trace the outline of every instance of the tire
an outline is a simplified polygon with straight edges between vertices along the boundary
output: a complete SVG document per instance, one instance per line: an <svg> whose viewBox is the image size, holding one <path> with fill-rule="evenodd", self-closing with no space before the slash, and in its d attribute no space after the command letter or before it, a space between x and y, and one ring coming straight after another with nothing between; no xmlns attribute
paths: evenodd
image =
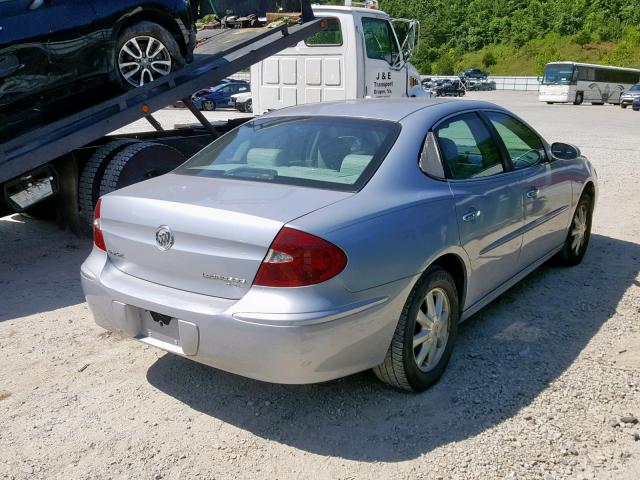
<svg viewBox="0 0 640 480"><path fill-rule="evenodd" d="M545 102L550 105L554 104L554 102Z"/></svg>
<svg viewBox="0 0 640 480"><path fill-rule="evenodd" d="M620 103L620 107L623 109L626 109L628 105L623 103Z"/></svg>
<svg viewBox="0 0 640 480"><path fill-rule="evenodd" d="M252 100L248 100L245 105L245 112L252 113L253 113Z"/></svg>
<svg viewBox="0 0 640 480"><path fill-rule="evenodd" d="M443 373L451 355L456 338L459 320L459 305L457 291L452 277L447 271L437 266L429 268L412 290L403 309L384 361L381 365L374 367L373 371L380 380L398 389L419 392L425 390L438 381ZM426 338L420 334L428 328L422 325L430 320L424 313L433 309L427 305L427 295L442 295L446 300L442 301L442 312L448 307L447 324L441 324L440 334L444 335L442 328L447 328L446 340L437 335L436 349L430 363L430 353L426 355L421 368L417 365L426 348L433 349L428 340L414 349L414 343L417 338ZM424 321L418 321L419 311Z"/></svg>
<svg viewBox="0 0 640 480"><path fill-rule="evenodd" d="M186 64L176 40L164 27L152 22L142 21L126 28L122 31L117 40L114 55L115 75L118 83L123 90L129 90L143 85L181 68ZM147 53L153 53L153 58L147 57ZM137 56L132 55L126 51L126 48ZM124 77L136 70L129 78ZM137 44L138 48L133 47Z"/></svg>
<svg viewBox="0 0 640 480"><path fill-rule="evenodd" d="M573 103L575 105L580 105L582 104L584 99L584 95L582 92L578 92L576 95L576 97Z"/></svg>
<svg viewBox="0 0 640 480"><path fill-rule="evenodd" d="M137 142L122 149L111 159L106 168L100 184L100 196L125 187L170 172L185 161L184 155L177 150L162 144L146 142Z"/></svg>
<svg viewBox="0 0 640 480"><path fill-rule="evenodd" d="M557 256L559 263L566 266L575 266L581 262L587 250L589 242L592 222L593 204L593 198L588 192L582 194L575 211L562 249ZM576 246L576 233L582 234L582 242ZM583 230L577 233L576 229Z"/></svg>
<svg viewBox="0 0 640 480"><path fill-rule="evenodd" d="M640 107L636 108L637 107L632 107L632 110L635 111L639 111L640 109Z"/></svg>
<svg viewBox="0 0 640 480"><path fill-rule="evenodd" d="M97 150L93 154L83 168L79 181L79 198L80 214L83 219L90 224L92 223L95 205L100 195L100 187L102 178L106 168L113 157L120 151L130 144L137 143L137 140L123 139L112 141L102 146Z"/></svg>
<svg viewBox="0 0 640 480"><path fill-rule="evenodd" d="M202 110L209 111L215 111L217 107L215 101L211 100L203 100L201 104L202 106Z"/></svg>

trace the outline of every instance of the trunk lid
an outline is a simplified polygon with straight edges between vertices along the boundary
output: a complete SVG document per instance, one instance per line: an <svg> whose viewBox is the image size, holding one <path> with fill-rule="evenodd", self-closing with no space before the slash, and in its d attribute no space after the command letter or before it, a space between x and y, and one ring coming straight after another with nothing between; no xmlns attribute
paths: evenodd
<svg viewBox="0 0 640 480"><path fill-rule="evenodd" d="M151 282L186 291L230 299L239 299L247 292L272 241L284 224L309 213L353 195L352 193L229 179L217 179L169 174L117 191L102 198L101 225L110 260L122 272ZM156 238L157 232L161 240L167 241L168 249L162 250Z"/></svg>

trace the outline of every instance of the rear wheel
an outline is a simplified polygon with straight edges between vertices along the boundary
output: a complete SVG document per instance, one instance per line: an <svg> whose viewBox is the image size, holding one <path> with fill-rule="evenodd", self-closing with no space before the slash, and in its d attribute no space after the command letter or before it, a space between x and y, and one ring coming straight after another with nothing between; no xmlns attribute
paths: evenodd
<svg viewBox="0 0 640 480"><path fill-rule="evenodd" d="M251 99L247 101L245 105L245 111L249 113L253 113L252 101Z"/></svg>
<svg viewBox="0 0 640 480"><path fill-rule="evenodd" d="M100 196L136 183L165 174L174 169L186 160L184 155L176 149L160 144L145 142L138 142L124 148L113 157L105 169L100 186Z"/></svg>
<svg viewBox="0 0 640 480"><path fill-rule="evenodd" d="M620 103L620 107L623 109L626 109L628 105L624 103Z"/></svg>
<svg viewBox="0 0 640 480"><path fill-rule="evenodd" d="M550 102L549 101L545 102L550 105L555 103L554 102Z"/></svg>
<svg viewBox="0 0 640 480"><path fill-rule="evenodd" d="M453 279L449 273L439 266L429 268L413 289L403 309L390 346L383 363L373 369L377 377L384 382L400 389L414 391L424 391L440 378L450 358L457 334L459 318L459 308L457 291Z"/></svg>
<svg viewBox="0 0 640 480"><path fill-rule="evenodd" d="M573 103L575 105L579 105L583 103L584 95L582 92L578 92L577 94L576 92L576 97Z"/></svg>
<svg viewBox="0 0 640 480"><path fill-rule="evenodd" d="M558 254L558 259L563 265L572 266L579 264L582 260L588 247L590 236L592 220L593 200L591 195L585 192L580 199L576 208L563 248Z"/></svg>
<svg viewBox="0 0 640 480"><path fill-rule="evenodd" d="M216 105L215 101L211 100L205 100L203 101L202 102L202 109L206 111L215 111L216 109Z"/></svg>
<svg viewBox="0 0 640 480"><path fill-rule="evenodd" d="M142 86L164 76L184 66L185 62L177 42L167 30L156 23L144 21L128 27L121 33L116 43L115 55L117 80L123 89L130 89Z"/></svg>

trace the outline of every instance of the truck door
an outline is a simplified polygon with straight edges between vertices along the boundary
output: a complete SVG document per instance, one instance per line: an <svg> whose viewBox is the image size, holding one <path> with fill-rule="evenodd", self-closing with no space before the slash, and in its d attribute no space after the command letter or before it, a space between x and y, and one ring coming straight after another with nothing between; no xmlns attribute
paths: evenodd
<svg viewBox="0 0 640 480"><path fill-rule="evenodd" d="M397 66L401 64L402 58L393 27L389 21L383 18L362 16L362 34L364 38L364 55L365 63L364 67L365 79L365 97L382 98L401 97L406 95L407 76L405 67L398 70Z"/></svg>

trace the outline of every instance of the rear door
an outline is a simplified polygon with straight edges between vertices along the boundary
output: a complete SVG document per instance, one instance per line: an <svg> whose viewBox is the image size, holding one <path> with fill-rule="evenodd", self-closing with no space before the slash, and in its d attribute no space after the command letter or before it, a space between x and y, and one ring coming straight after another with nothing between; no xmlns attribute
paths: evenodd
<svg viewBox="0 0 640 480"><path fill-rule="evenodd" d="M95 13L90 2L83 0L7 0L0 3L0 87L0 105L12 102L24 96L36 95L69 83L92 72L103 60L103 56L96 56L95 45L100 33L94 31L96 19Z"/></svg>
<svg viewBox="0 0 640 480"><path fill-rule="evenodd" d="M498 148L485 122L474 112L462 114L443 120L434 128L445 170L454 199L461 244L469 256L474 280L469 282L468 301L471 306L521 270L519 255L522 242L523 202L517 172L508 172Z"/></svg>
<svg viewBox="0 0 640 480"><path fill-rule="evenodd" d="M31 0L7 0L0 3L0 106L10 104L24 96L37 93L48 88L55 79L48 74L49 55L47 51L47 41L49 29L49 22L43 11L44 2Z"/></svg>
<svg viewBox="0 0 640 480"><path fill-rule="evenodd" d="M543 141L534 131L516 118L501 112L485 112L486 117L495 129L503 143L514 170L522 172L520 188L524 204L524 231L521 257L523 264L529 265L564 243L571 213L570 209L572 194L571 178L562 170L562 162L549 162Z"/></svg>

